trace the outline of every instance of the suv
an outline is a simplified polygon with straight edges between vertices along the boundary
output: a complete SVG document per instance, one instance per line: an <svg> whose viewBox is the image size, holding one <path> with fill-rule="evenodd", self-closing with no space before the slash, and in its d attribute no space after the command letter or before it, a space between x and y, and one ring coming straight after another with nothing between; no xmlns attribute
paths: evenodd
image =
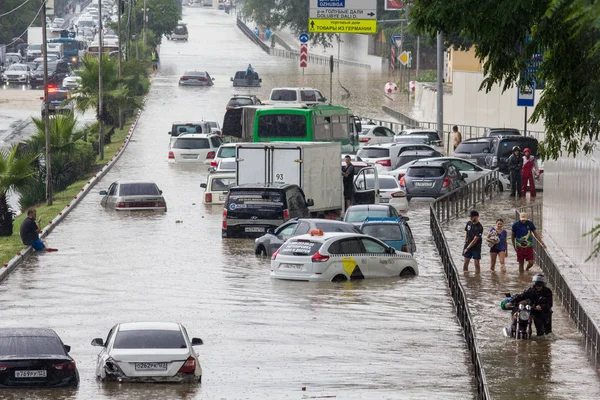
<svg viewBox="0 0 600 400"><path fill-rule="evenodd" d="M221 139L218 135L210 134L203 134L187 133L175 138L168 154L168 158L170 162L179 163L199 163L210 164L215 157L216 152L222 143Z"/></svg>
<svg viewBox="0 0 600 400"><path fill-rule="evenodd" d="M517 129L511 128L486 128L484 132L484 137L510 136L521 136L521 132Z"/></svg>
<svg viewBox="0 0 600 400"><path fill-rule="evenodd" d="M369 164L374 164L379 169L385 171L389 171L395 168L399 167L398 162L401 154L407 151L422 151L429 152L428 156L439 156L443 155L429 145L421 144L405 144L390 143L376 146L365 146L358 150L357 155L364 161Z"/></svg>
<svg viewBox="0 0 600 400"><path fill-rule="evenodd" d="M405 188L406 193L409 200L413 198L420 197L438 198L450 192L466 185L465 178L466 174L462 174L451 161L445 160L436 160L432 161L420 160L413 163L408 169L406 173L400 180L400 186Z"/></svg>
<svg viewBox="0 0 600 400"><path fill-rule="evenodd" d="M442 146L442 141L437 131L433 130L421 129L408 129L401 131L395 136L394 141L402 142L402 136L409 136L416 135L420 137L425 135L428 139L428 144L436 146Z"/></svg>
<svg viewBox="0 0 600 400"><path fill-rule="evenodd" d="M491 148L490 152L485 159L485 168L492 169L498 168L501 173L508 174L507 161L508 157L512 154L512 148L515 146L519 146L522 151L526 148L530 148L532 156L537 156L538 140L532 137L514 136L507 137L496 137L491 144Z"/></svg>
<svg viewBox="0 0 600 400"><path fill-rule="evenodd" d="M46 100L48 103L48 109L49 115L67 113L73 113L73 106L72 102L63 103L70 98L68 91L64 90L55 90L48 92L48 97L45 101L44 97L39 98L42 100L41 105L41 116L44 117L45 115L45 106Z"/></svg>
<svg viewBox="0 0 600 400"><path fill-rule="evenodd" d="M65 77L69 74L69 70L67 62L63 60L56 60L58 61L49 62L47 63L48 69L48 84L52 84L56 86L61 85ZM44 83L44 76L43 63L42 63L32 72L30 80L30 84L32 88L43 87Z"/></svg>
<svg viewBox="0 0 600 400"><path fill-rule="evenodd" d="M179 23L171 33L167 35L167 39L172 40L179 40L188 41L188 32L187 25L184 23Z"/></svg>
<svg viewBox="0 0 600 400"><path fill-rule="evenodd" d="M232 98L229 101L225 109L228 110L244 106L257 105L261 105L262 103L258 97L254 95L242 95L234 94Z"/></svg>
<svg viewBox="0 0 600 400"><path fill-rule="evenodd" d="M268 229L274 229L291 218L305 218L310 216L309 207L313 205L312 199L306 199L303 191L298 185L290 184L246 184L230 187L223 213L222 232L222 237L250 236L255 237L264 235Z"/></svg>
<svg viewBox="0 0 600 400"><path fill-rule="evenodd" d="M182 134L199 133L204 134L208 134L212 133L212 128L209 122L203 121L194 121L190 122L173 122L171 129L168 133L171 137L170 145L172 145L176 138Z"/></svg>
<svg viewBox="0 0 600 400"><path fill-rule="evenodd" d="M493 137L488 137L484 138L475 138L462 141L454 151L453 155L460 158L467 159L477 164L482 167L486 167L486 159L489 155L491 151L491 146L494 139Z"/></svg>
<svg viewBox="0 0 600 400"><path fill-rule="evenodd" d="M279 103L298 103L313 104L326 103L327 99L321 94L319 90L312 88L274 88L271 92L269 102L270 104Z"/></svg>

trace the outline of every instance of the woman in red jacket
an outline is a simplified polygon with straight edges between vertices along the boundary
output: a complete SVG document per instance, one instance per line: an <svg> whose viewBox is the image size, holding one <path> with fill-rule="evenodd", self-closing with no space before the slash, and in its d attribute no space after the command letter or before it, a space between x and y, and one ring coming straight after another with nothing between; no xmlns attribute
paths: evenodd
<svg viewBox="0 0 600 400"><path fill-rule="evenodd" d="M535 183L534 178L537 178L539 175L539 169L536 161L529 148L525 148L524 151L522 173L522 196L526 196L528 183L530 187L530 197L536 197Z"/></svg>

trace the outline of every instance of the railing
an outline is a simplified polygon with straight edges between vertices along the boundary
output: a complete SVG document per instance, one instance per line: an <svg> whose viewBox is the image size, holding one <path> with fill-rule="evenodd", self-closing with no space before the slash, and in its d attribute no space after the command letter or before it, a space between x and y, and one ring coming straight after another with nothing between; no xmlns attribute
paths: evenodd
<svg viewBox="0 0 600 400"><path fill-rule="evenodd" d="M291 59L295 59L299 60L300 54L299 50L287 50L283 49L271 48L269 53L274 56ZM339 60L334 57L334 64L337 68L340 65L344 65L362 68L370 69L372 67L368 64L344 60ZM308 63L321 64L327 65L330 61L330 56L324 56L308 53Z"/></svg>
<svg viewBox="0 0 600 400"><path fill-rule="evenodd" d="M474 377L476 381L478 399L485 400L491 399L483 365L481 359L473 322L470 314L465 291L462 285L446 239L437 217L434 205L430 206L430 225L435 244L440 255L450 291L456 308L456 314L460 324L463 329L464 335L474 368Z"/></svg>
<svg viewBox="0 0 600 400"><path fill-rule="evenodd" d="M441 223L449 221L452 218L472 208L477 204L485 204L486 200L492 199L499 191L499 170L494 170L470 183L439 198L431 204L431 209L435 214L437 220Z"/></svg>
<svg viewBox="0 0 600 400"><path fill-rule="evenodd" d="M263 50L268 53L269 53L269 46L263 42L260 38L256 36L253 31L249 28L248 29L247 25L239 18L238 17L236 23L239 28L247 37L258 45Z"/></svg>
<svg viewBox="0 0 600 400"><path fill-rule="evenodd" d="M585 345L586 350L592 355L596 364L600 361L600 330L595 321L590 318L576 295L572 292L559 269L554 261L550 256L547 250L535 239L534 244L535 261L543 271L554 290L554 293L568 313L570 317L584 337ZM535 223L541 222L542 210L543 210L541 203L540 205L524 207L517 210L516 215L517 220L519 220L519 212L523 211L539 217L535 219Z"/></svg>
<svg viewBox="0 0 600 400"><path fill-rule="evenodd" d="M517 210L517 222L519 219L519 213L524 212L528 213L529 220L533 221L537 228L543 229L543 204L535 204L537 205L526 206L522 207Z"/></svg>

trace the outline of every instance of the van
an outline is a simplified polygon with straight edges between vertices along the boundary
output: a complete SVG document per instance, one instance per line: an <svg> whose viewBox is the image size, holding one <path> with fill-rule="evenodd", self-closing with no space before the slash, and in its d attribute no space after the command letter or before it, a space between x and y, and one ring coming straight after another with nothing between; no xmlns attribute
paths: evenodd
<svg viewBox="0 0 600 400"><path fill-rule="evenodd" d="M537 156L538 140L532 137L516 136L508 136L506 137L495 137L491 145L491 149L485 160L485 168L492 169L498 168L501 173L507 174L509 173L507 165L507 161L512 153L512 148L515 146L520 146L522 155L524 148L529 148L532 156Z"/></svg>
<svg viewBox="0 0 600 400"><path fill-rule="evenodd" d="M295 88L292 87L288 88L276 88L272 89L268 104L283 103L298 103L311 104L326 103L327 99L321 94L319 90L312 88Z"/></svg>
<svg viewBox="0 0 600 400"><path fill-rule="evenodd" d="M223 213L222 230L222 237L256 237L264 235L268 229L274 229L291 218L306 218L310 216L309 207L314 205L312 199L306 199L303 190L296 184L274 183L272 184L248 184L231 187L227 196Z"/></svg>

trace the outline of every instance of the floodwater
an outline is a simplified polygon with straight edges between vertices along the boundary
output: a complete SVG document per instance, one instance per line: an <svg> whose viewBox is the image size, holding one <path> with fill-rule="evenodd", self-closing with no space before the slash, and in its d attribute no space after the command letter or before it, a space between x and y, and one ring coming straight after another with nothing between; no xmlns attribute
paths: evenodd
<svg viewBox="0 0 600 400"><path fill-rule="evenodd" d="M468 272L463 273L461 252L464 238L464 227L467 221L467 216L450 222L444 231L453 251L453 257L462 277L481 350L484 367L492 396L495 400L530 399L600 399L600 377L583 344L583 340L555 294L552 321L553 332L549 337L537 338L533 327L533 340L526 341L504 338L501 329L509 324L510 312L499 308L505 292L516 294L531 286L532 276L543 271L538 266L519 274L515 251L509 243L506 273L502 273L498 262L495 272L490 271L489 249L484 243L482 250L481 273L476 275L472 261ZM514 201L506 192L499 195L498 199L477 208L480 214L480 219L486 233L495 223L501 217L508 232L515 220L515 208L543 201L542 194L531 202L530 198Z"/></svg>
<svg viewBox="0 0 600 400"><path fill-rule="evenodd" d="M245 38L235 26L233 18L219 11L183 8L190 32L189 43L164 42L161 49L161 69L153 83L142 118L123 157L98 185L50 235L47 241L60 252L33 256L0 285L0 318L3 327L53 327L69 346L80 370L81 384L77 390L29 391L2 391L3 398L106 399L298 399L335 396L339 399L466 399L476 397L470 362L429 230L428 205L415 205L408 215L417 240L420 275L416 277L350 282L340 284L273 281L269 276L269 260L253 256L251 240L220 239L221 206L204 207L200 185L206 178L206 166L170 165L167 161L170 124L175 120L222 119L228 98L237 91L230 87L229 76L251 62L263 79L262 98L266 97L271 87L301 85L325 88L327 67L309 68L303 79L295 61L269 57ZM202 385L171 385L101 384L93 376L98 348L89 345L94 337L105 337L111 327L118 322L154 320L183 322L191 336L203 338L205 345L198 348L204 373ZM117 179L154 179L166 196L169 211L164 214L123 214L102 210L98 192ZM370 89L385 79L366 71L347 68L341 75L354 95L347 101L357 110L377 114L382 99ZM178 78L187 69L207 69L216 80L213 88L178 88Z"/></svg>

